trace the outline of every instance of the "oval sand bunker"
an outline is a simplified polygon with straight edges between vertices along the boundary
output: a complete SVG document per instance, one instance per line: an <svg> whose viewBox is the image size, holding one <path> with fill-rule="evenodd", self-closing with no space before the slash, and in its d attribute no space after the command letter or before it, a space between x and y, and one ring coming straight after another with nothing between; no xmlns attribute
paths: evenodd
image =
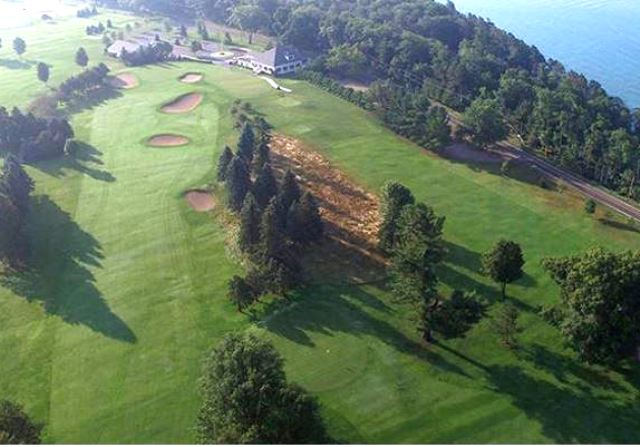
<svg viewBox="0 0 640 447"><path fill-rule="evenodd" d="M111 82L114 87L118 88L129 89L137 87L139 84L137 77L130 73L123 73L114 77Z"/></svg>
<svg viewBox="0 0 640 447"><path fill-rule="evenodd" d="M199 106L203 99L203 95L200 93L188 93L190 94L183 95L177 98L169 103L165 104L161 109L163 113L177 114L190 112Z"/></svg>
<svg viewBox="0 0 640 447"><path fill-rule="evenodd" d="M188 84L192 84L200 82L203 78L203 75L199 73L188 73L186 74L180 78L180 82L182 82Z"/></svg>
<svg viewBox="0 0 640 447"><path fill-rule="evenodd" d="M215 206L215 202L214 198L211 193L201 190L193 190L189 191L185 194L185 198L190 207L196 211L200 212L204 212L212 210Z"/></svg>
<svg viewBox="0 0 640 447"><path fill-rule="evenodd" d="M156 135L148 139L147 142L148 145L154 147L173 147L182 146L187 144L191 141L188 138L180 135L170 134L162 134L160 135Z"/></svg>

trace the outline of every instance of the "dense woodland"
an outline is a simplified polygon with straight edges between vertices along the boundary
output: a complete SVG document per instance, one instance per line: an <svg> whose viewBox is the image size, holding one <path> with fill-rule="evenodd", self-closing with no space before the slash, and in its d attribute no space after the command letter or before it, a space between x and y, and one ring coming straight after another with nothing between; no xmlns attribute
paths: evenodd
<svg viewBox="0 0 640 447"><path fill-rule="evenodd" d="M598 83L566 69L558 61L548 60L533 46L528 45L484 19L459 13L453 3L444 4L431 0L365 0L357 2L334 0L177 0L105 0L103 4L136 10L156 11L179 15L197 15L236 26L249 33L260 32L275 36L279 40L316 53L319 57L311 68L327 75L377 81L370 93L382 117L394 130L423 144L436 148L446 142L443 111L432 112L430 98L462 112L476 100L487 101L484 106L496 108L488 112L499 116L504 129L488 129L488 136L474 140L481 144L503 135L507 129L528 146L543 153L551 160L600 183L636 198L640 193L637 181L640 165L638 151L639 113L630 111L620 99L609 96Z"/></svg>

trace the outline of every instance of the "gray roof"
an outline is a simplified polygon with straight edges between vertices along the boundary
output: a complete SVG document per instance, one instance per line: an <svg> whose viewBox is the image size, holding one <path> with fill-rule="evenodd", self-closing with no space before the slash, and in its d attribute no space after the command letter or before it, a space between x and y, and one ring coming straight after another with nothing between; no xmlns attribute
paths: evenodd
<svg viewBox="0 0 640 447"><path fill-rule="evenodd" d="M307 59L307 56L302 52L293 47L283 46L277 46L262 53L253 54L255 60L263 65L275 67L290 63Z"/></svg>
<svg viewBox="0 0 640 447"><path fill-rule="evenodd" d="M142 45L140 44L122 40L116 40L112 45L108 47L107 52L111 54L114 54L118 56L122 53L123 49L126 49L127 52L134 52L138 50Z"/></svg>

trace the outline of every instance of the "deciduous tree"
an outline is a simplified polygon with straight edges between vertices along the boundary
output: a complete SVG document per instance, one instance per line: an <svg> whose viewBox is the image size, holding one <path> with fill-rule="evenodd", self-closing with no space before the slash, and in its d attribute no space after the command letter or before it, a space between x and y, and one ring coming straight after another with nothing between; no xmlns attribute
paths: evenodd
<svg viewBox="0 0 640 447"><path fill-rule="evenodd" d="M520 279L524 273L522 269L525 262L523 256L522 249L516 242L504 240L500 240L496 244L490 251L484 254L482 261L484 272L494 281L502 285L501 294L502 292L502 299L506 299L506 285Z"/></svg>
<svg viewBox="0 0 640 447"><path fill-rule="evenodd" d="M327 438L317 402L298 386L287 383L283 367L283 361L270 342L261 339L251 333L227 335L211 352L206 358L201 385L202 404L197 423L198 442L205 444L219 443L230 444L314 444L326 442Z"/></svg>
<svg viewBox="0 0 640 447"><path fill-rule="evenodd" d="M76 64L82 67L86 67L87 66L89 62L89 58L87 53L85 49L81 47L77 50L75 57L75 60Z"/></svg>

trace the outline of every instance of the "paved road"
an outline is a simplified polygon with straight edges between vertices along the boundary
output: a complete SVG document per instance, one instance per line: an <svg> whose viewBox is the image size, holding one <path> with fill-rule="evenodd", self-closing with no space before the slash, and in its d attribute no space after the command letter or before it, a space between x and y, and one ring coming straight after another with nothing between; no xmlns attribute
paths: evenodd
<svg viewBox="0 0 640 447"><path fill-rule="evenodd" d="M528 163L551 178L560 180L568 184L573 187L585 196L601 203L624 216L640 222L640 208L627 202L608 192L600 188L593 185L586 180L564 169L555 166L542 158L525 151L519 147L507 142L502 142L497 145L497 152L509 158L513 158ZM460 121L450 115L451 121L462 126Z"/></svg>

